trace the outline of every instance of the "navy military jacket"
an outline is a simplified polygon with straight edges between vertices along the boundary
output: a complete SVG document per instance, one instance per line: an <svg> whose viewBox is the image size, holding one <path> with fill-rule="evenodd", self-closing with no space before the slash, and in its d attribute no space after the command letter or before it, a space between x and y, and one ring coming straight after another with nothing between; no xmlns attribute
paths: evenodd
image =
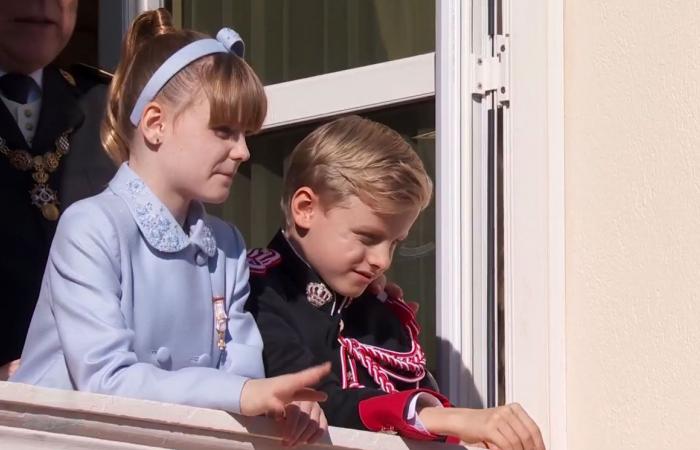
<svg viewBox="0 0 700 450"><path fill-rule="evenodd" d="M96 194L103 190L116 171L116 167L103 150L99 138L99 125L103 116L107 91L106 81L83 71L72 71L66 74L53 67L46 67L43 72L42 105L33 144L29 146L3 102L0 102L0 135L11 150L25 149L35 156L55 150L55 140L68 129L75 130L70 136L70 152L61 159L58 169L50 175L49 186L58 192L61 212L76 201ZM34 184L30 171L21 171L13 167L6 156L0 156L0 209L4 218L0 221L0 234L5 238L0 261L0 365L20 357L26 334L39 293L41 280L57 222L46 220L39 209L31 203L29 192Z"/></svg>
<svg viewBox="0 0 700 450"><path fill-rule="evenodd" d="M390 431L420 439L435 439L440 437L419 431L405 422L405 413L410 396L427 388L446 405L446 399L435 392L437 388L429 375L415 383L392 380L397 392L387 393L361 364L356 364L356 384L348 386L350 366L342 359L341 338L355 339L364 344L395 352L408 352L412 345L411 338L402 322L387 303L367 294L353 300L343 298L330 290L311 267L295 252L283 234L279 231L265 250L251 250L248 256L251 291L246 307L256 319L264 342L263 360L267 377L295 372L329 360L332 364L332 374L318 387L328 394L328 400L321 404L330 425L376 431ZM309 287L320 285L326 288L331 297L324 305L314 307L309 297Z"/></svg>

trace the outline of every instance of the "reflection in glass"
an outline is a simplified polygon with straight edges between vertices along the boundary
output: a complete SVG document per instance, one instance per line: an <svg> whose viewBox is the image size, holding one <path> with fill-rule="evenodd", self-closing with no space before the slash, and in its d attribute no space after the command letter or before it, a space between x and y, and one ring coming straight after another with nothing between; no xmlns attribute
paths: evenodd
<svg viewBox="0 0 700 450"><path fill-rule="evenodd" d="M323 122L318 122L262 134L248 139L251 156L250 161L243 165L235 179L230 198L224 205L207 208L212 212L235 224L241 231L249 248L264 247L282 224L282 215L279 203L281 194L284 161L298 142ZM420 302L418 318L422 328L422 341L430 369L434 373L436 364L435 313L435 257L436 253L435 204L434 199L416 222L408 237L396 251L391 269L387 274L388 279L400 285L404 291L406 300ZM434 101L427 101L363 114L361 115L387 125L396 130L410 141L422 159L429 174L434 181L435 174L435 124Z"/></svg>
<svg viewBox="0 0 700 450"><path fill-rule="evenodd" d="M428 53L434 51L435 21L435 2L431 0L210 0L206 1L174 0L167 3L173 12L177 24L214 35L223 25L235 28L246 41L246 58L266 85Z"/></svg>

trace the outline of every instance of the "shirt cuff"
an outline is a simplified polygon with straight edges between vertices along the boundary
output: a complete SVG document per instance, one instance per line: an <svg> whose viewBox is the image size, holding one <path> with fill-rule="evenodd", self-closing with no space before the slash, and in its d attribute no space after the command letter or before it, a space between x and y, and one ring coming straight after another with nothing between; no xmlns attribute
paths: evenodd
<svg viewBox="0 0 700 450"><path fill-rule="evenodd" d="M420 392L414 395L413 395L409 402L406 413L406 421L409 425L422 432L430 433L430 431L426 429L417 414L417 407L419 403L424 407L443 407L441 401L431 394L424 392Z"/></svg>

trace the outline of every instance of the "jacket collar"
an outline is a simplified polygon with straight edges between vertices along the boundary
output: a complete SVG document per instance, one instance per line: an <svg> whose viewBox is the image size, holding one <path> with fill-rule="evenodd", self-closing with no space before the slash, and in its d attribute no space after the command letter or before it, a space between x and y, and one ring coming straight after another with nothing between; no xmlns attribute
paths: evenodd
<svg viewBox="0 0 700 450"><path fill-rule="evenodd" d="M192 201L188 213L186 224L190 224L188 235L183 229L167 208L129 166L126 161L121 166L116 174L109 184L109 188L126 203L145 240L151 246L160 251L168 253L178 252L191 245L197 247L209 257L213 257L217 251L217 245L202 202Z"/></svg>
<svg viewBox="0 0 700 450"><path fill-rule="evenodd" d="M268 247L280 254L282 262L283 270L297 288L306 295L307 299L311 303L309 289L315 290L317 294L321 291L326 291L332 296L332 300L316 309L331 314L339 313L340 303L336 304L336 301L342 301L343 297L335 292L326 284L312 267L298 253L281 230L276 233Z"/></svg>

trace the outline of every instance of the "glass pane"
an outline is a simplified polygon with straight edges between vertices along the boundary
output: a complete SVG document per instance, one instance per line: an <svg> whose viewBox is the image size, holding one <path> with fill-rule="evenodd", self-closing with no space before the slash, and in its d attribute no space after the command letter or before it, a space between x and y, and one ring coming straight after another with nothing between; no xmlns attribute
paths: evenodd
<svg viewBox="0 0 700 450"><path fill-rule="evenodd" d="M435 47L435 0L214 0L208 1L174 0L168 3L178 24L214 35L222 26L229 26L237 30L246 42L246 57L266 85L433 52Z"/></svg>
<svg viewBox="0 0 700 450"><path fill-rule="evenodd" d="M291 152L296 144L321 123L313 123L270 132L249 138L248 143L251 153L251 160L242 166L234 182L230 199L227 203L218 207L208 207L210 211L235 224L242 231L249 248L264 247L282 224L282 215L279 203L281 192L284 160ZM435 254L436 241L435 218L435 204L434 199L414 225L408 238L396 252L391 270L387 274L388 279L403 287L406 299L419 302L421 306L418 315L422 330L422 340L431 372L435 373L436 366L435 309ZM401 133L412 143L422 159L431 178L435 178L435 105L433 100L372 112L361 115L385 124Z"/></svg>

